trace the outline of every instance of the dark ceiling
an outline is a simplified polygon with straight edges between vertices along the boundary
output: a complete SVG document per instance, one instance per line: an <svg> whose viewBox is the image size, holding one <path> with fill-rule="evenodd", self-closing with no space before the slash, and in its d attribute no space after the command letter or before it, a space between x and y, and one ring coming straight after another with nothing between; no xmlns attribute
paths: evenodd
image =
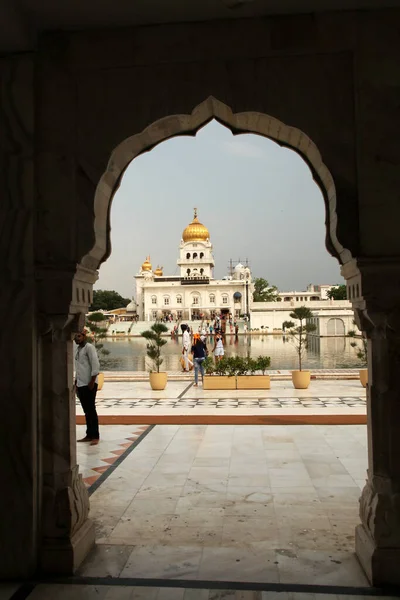
<svg viewBox="0 0 400 600"><path fill-rule="evenodd" d="M366 10L376 8L400 7L400 0L0 0L0 52L16 52L34 49L40 32L58 30L77 30L176 22L201 21L220 19L246 18L278 14L288 14L344 10Z"/></svg>

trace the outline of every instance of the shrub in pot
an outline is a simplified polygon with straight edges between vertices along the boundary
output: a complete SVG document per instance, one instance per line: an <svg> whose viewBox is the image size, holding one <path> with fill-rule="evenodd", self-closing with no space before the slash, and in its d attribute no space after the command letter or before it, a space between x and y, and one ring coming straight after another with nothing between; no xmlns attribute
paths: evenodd
<svg viewBox="0 0 400 600"><path fill-rule="evenodd" d="M306 321L314 316L312 312L307 306L302 306L297 308L296 308L290 313L290 317L298 321L298 325L297 325L291 321L285 321L283 324L283 328L285 332L289 336L298 356L299 369L292 371L292 380L293 384L296 389L307 389L310 383L311 374L309 370L303 370L303 358L308 346L308 334L314 332L317 326Z"/></svg>
<svg viewBox="0 0 400 600"><path fill-rule="evenodd" d="M350 330L348 333L349 338L350 337L354 339L349 344L355 349L357 358L359 359L362 367L359 371L359 376L361 384L366 387L368 382L368 378L367 359L368 359L367 352L368 343L365 335L361 332L360 344L356 342L355 339L357 336L357 332L354 330ZM352 324L356 325L355 320Z"/></svg>
<svg viewBox="0 0 400 600"><path fill-rule="evenodd" d="M153 390L161 390L165 389L167 382L167 371L160 372L160 367L163 362L163 359L161 355L161 348L167 343L166 339L162 338L162 334L168 332L168 328L164 323L155 322L150 329L143 332L141 334L147 341L146 349L148 358L151 360L151 366L149 375L150 385Z"/></svg>
<svg viewBox="0 0 400 600"><path fill-rule="evenodd" d="M205 374L203 382L203 389L236 389L236 378L232 374L232 365L229 358L224 357L214 365L212 357L207 357L203 363L203 366L205 370Z"/></svg>
<svg viewBox="0 0 400 600"><path fill-rule="evenodd" d="M237 376L237 389L270 389L270 377L264 373L269 365L270 366L271 361L270 357L264 356L260 356L256 359L250 358L245 358L241 359L243 364L241 370L238 371ZM262 370L262 375L256 373L256 372Z"/></svg>

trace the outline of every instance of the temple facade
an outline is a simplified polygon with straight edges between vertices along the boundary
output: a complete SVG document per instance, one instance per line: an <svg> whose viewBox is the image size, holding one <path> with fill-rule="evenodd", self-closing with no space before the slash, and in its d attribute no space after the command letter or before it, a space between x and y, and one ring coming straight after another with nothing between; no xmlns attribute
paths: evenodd
<svg viewBox="0 0 400 600"><path fill-rule="evenodd" d="M175 319L193 320L213 317L218 314L231 315L236 318L249 313L253 289L250 268L239 263L234 267L233 274L220 279L213 279L214 264L213 249L208 229L198 220L196 208L193 219L183 231L179 247L179 256L177 262L180 271L178 275L164 275L162 266L154 269L148 256L135 276L137 312L140 321L151 321L171 315Z"/></svg>

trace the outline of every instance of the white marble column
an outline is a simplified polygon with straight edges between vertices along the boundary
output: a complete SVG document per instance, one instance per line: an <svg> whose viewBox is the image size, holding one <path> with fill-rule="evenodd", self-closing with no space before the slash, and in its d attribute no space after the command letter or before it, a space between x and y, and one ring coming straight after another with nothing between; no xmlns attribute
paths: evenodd
<svg viewBox="0 0 400 600"><path fill-rule="evenodd" d="M348 290L356 312L356 319L360 327L368 334L368 373L369 381L367 389L368 441L368 477L360 501L360 515L361 523L356 529L356 554L372 585L400 585L400 261L382 261L361 261L351 269L343 269L347 276L351 270L353 276L347 279Z"/></svg>
<svg viewBox="0 0 400 600"><path fill-rule="evenodd" d="M72 574L77 568L95 543L94 525L89 518L89 500L76 460L76 401L73 386L73 334L83 326L85 313L91 300L92 284L96 278L96 272L78 267L75 274L67 269L49 273L45 268L39 271L38 295L41 308L39 359L41 365L39 431L42 477L41 528L39 563L41 571L52 574ZM67 314L63 315L60 310L65 304L66 298L70 301Z"/></svg>

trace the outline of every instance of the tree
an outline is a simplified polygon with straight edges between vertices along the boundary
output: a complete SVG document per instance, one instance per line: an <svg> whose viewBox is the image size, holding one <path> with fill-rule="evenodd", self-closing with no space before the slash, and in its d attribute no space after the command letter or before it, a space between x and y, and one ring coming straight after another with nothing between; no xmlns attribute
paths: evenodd
<svg viewBox="0 0 400 600"><path fill-rule="evenodd" d="M308 346L308 337L306 335L316 330L316 325L307 322L307 319L314 317L312 312L307 306L303 306L296 308L290 313L290 317L300 322L297 327L292 321L285 321L283 324L283 329L288 331L288 335L289 335L297 353L299 362L299 370L302 371L302 358L304 353Z"/></svg>
<svg viewBox="0 0 400 600"><path fill-rule="evenodd" d="M104 327L105 322L108 323L107 317L100 312L95 312L86 316L86 326L88 330L88 336L90 341L92 342L101 358L101 356L105 356L109 354L108 350L104 348L103 340L106 338L107 327Z"/></svg>
<svg viewBox="0 0 400 600"><path fill-rule="evenodd" d="M103 290L94 290L93 295L93 301L90 310L93 311L105 310L107 311L112 310L118 308L126 307L129 303L131 299L123 298L117 291Z"/></svg>
<svg viewBox="0 0 400 600"><path fill-rule="evenodd" d="M271 286L267 280L263 278L255 278L254 283L253 302L266 302L277 301L278 295L277 297L278 288L275 286Z"/></svg>
<svg viewBox="0 0 400 600"><path fill-rule="evenodd" d="M163 359L161 355L161 349L166 343L167 345L167 340L161 338L162 334L168 332L168 327L162 323L154 323L149 330L144 331L140 334L147 340L147 355L151 360L153 362L151 372L153 372L153 370L158 373L161 365L163 363Z"/></svg>
<svg viewBox="0 0 400 600"><path fill-rule="evenodd" d="M335 300L346 300L347 298L347 291L346 286L347 285L343 284L342 285L338 285L329 289L327 293L327 297L330 299Z"/></svg>

